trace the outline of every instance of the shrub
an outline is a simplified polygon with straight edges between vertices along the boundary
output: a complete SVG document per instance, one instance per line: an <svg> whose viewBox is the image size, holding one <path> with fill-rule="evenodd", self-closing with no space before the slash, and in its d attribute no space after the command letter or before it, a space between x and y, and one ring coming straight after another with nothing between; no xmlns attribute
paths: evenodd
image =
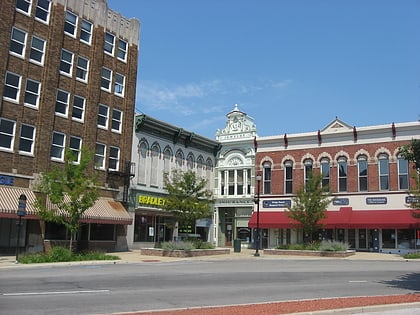
<svg viewBox="0 0 420 315"><path fill-rule="evenodd" d="M406 259L419 259L420 257L420 253L409 253L403 256Z"/></svg>
<svg viewBox="0 0 420 315"><path fill-rule="evenodd" d="M177 242L165 242L161 244L162 248L162 249L171 250L190 250L194 249L194 246L192 242L179 241Z"/></svg>
<svg viewBox="0 0 420 315"><path fill-rule="evenodd" d="M335 251L333 252L340 251L346 251L349 247L350 246L346 243L335 241L322 241L319 247L319 250L322 251Z"/></svg>

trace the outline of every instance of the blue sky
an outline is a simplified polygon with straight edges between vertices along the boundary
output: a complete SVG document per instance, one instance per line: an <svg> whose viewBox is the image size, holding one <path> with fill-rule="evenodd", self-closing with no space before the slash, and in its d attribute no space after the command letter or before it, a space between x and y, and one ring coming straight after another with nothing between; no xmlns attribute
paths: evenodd
<svg viewBox="0 0 420 315"><path fill-rule="evenodd" d="M238 104L240 110L255 118L258 136L265 136L316 131L323 128L337 117L350 125L363 126L420 120L420 0L354 0L350 1L328 0L108 0L108 6L126 17L137 17L141 23L139 63L136 102L137 111L213 139L217 130L225 127L227 114Z"/></svg>

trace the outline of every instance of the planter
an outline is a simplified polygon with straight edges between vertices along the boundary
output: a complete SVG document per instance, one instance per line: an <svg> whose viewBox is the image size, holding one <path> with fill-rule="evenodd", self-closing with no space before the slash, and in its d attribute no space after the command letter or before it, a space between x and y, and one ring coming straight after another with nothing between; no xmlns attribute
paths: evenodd
<svg viewBox="0 0 420 315"><path fill-rule="evenodd" d="M164 249L146 248L141 249L141 254L144 255L158 256L167 257L195 257L202 256L219 255L230 254L230 249L204 249L182 250L168 250Z"/></svg>
<svg viewBox="0 0 420 315"><path fill-rule="evenodd" d="M263 252L266 255L290 255L305 256L326 257L337 257L341 258L351 256L355 254L355 250L339 251L322 251L300 250L294 250L272 249L264 249Z"/></svg>

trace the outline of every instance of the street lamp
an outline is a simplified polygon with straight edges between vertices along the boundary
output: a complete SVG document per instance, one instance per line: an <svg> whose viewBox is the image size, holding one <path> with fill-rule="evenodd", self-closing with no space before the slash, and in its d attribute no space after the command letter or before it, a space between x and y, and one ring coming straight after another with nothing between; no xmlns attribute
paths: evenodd
<svg viewBox="0 0 420 315"><path fill-rule="evenodd" d="M21 194L19 198L19 201L17 215L19 216L19 220L17 226L17 233L16 252L16 263L18 263L19 245L20 237L20 233L22 222L22 217L26 215L26 202L27 200L26 195L22 194Z"/></svg>
<svg viewBox="0 0 420 315"><path fill-rule="evenodd" d="M254 201L257 206L257 218L256 237L255 235L256 243L256 251L254 255L255 257L259 257L260 256L259 252L260 242L260 235L259 216L259 211L260 191L260 186L261 178L262 178L260 174L258 174L257 176L256 174L257 186L257 193L258 194L254 195Z"/></svg>

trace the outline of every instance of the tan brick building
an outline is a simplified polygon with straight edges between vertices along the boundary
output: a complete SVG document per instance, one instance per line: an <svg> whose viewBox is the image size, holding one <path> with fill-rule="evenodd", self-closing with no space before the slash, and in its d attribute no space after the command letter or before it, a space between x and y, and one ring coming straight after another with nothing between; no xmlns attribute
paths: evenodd
<svg viewBox="0 0 420 315"><path fill-rule="evenodd" d="M262 246L267 248L303 241L304 235L296 226L296 222L289 219L286 213L287 207L291 205L293 196L304 183L312 171L323 173L323 185L328 186L333 200L327 210L327 218L322 221L323 228L316 237L322 239L346 241L352 249L402 253L408 251L414 251L420 248L419 234L420 220L412 218L408 197L407 190L415 185L412 175L416 168L401 157L399 147L420 138L420 121L363 127L353 127L337 118L321 130L314 132L263 137L258 138L258 151L256 155L256 173L261 175L260 187L259 220L262 236ZM257 212L255 210L249 222L249 227L256 228Z"/></svg>
<svg viewBox="0 0 420 315"><path fill-rule="evenodd" d="M19 247L28 251L42 250L36 211L31 204L34 199L33 184L39 174L63 163L64 149L68 148L79 154L82 146L95 152L95 164L100 173L101 197L95 206L87 211L83 220L84 224L80 232L81 246L100 247L113 250L126 248L126 226L132 222L123 205L127 201L128 191L127 185L130 168L139 44L140 22L136 19L128 19L109 9L105 0L70 1L60 0L8 0L0 2L0 76L1 80L0 99L0 251L9 251L16 246L16 214L19 196L24 193L28 199L27 214L24 218L23 232ZM68 237L65 231L52 225L47 227L46 238L63 239Z"/></svg>

